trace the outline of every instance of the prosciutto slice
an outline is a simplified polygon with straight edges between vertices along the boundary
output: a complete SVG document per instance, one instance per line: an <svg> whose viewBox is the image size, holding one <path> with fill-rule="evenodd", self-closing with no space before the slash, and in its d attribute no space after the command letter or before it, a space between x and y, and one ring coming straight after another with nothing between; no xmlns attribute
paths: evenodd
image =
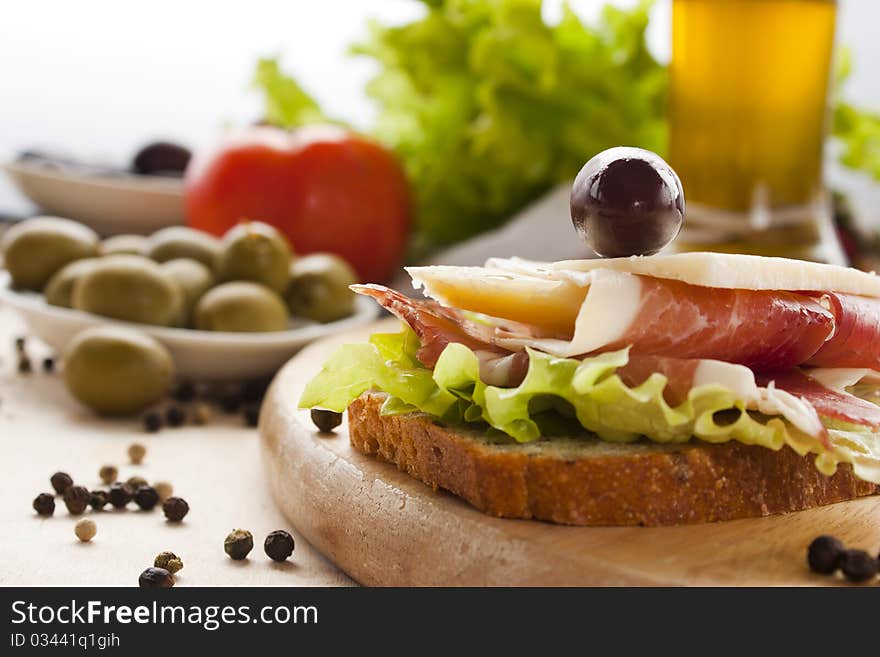
<svg viewBox="0 0 880 657"><path fill-rule="evenodd" d="M593 271L571 340L547 339L526 339L501 332L502 346L531 346L555 355L568 357L605 352L630 346L633 354L681 358L715 359L745 365L756 371L784 370L800 365L816 354L835 331L835 317L818 300L807 295L783 291L706 288L671 280L644 277L606 270Z"/></svg>
<svg viewBox="0 0 880 657"><path fill-rule="evenodd" d="M835 320L835 333L806 363L811 366L840 368L847 367L866 368L876 370L880 369L880 299L835 293L825 293L820 300L830 308Z"/></svg>

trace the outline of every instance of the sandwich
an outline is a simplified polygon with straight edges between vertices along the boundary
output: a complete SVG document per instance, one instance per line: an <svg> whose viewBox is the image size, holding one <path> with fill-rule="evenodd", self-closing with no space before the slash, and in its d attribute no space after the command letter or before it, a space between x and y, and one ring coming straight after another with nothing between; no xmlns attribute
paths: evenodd
<svg viewBox="0 0 880 657"><path fill-rule="evenodd" d="M747 255L692 253L543 263L516 259L491 259L482 267L429 266L408 268L414 284L428 299L411 298L378 284L354 286L403 321L401 332L374 334L367 343L342 345L305 389L299 405L348 412L349 437L355 449L391 463L431 487L448 490L488 514L577 525L657 525L697 523L796 511L880 492L880 316L880 277L845 267Z"/></svg>

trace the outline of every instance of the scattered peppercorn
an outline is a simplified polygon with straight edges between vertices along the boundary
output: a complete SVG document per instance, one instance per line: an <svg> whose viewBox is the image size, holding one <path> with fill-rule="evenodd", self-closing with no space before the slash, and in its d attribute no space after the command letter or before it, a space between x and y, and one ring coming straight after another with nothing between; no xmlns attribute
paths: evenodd
<svg viewBox="0 0 880 657"><path fill-rule="evenodd" d="M33 508L40 516L51 516L54 514L55 506L55 500L53 495L48 493L40 493L33 501Z"/></svg>
<svg viewBox="0 0 880 657"><path fill-rule="evenodd" d="M129 446L127 452L131 463L137 465L141 464L146 453L146 449L141 443L134 443Z"/></svg>
<svg viewBox="0 0 880 657"><path fill-rule="evenodd" d="M96 535L97 531L96 525L92 520L85 518L77 522L74 529L76 535L79 540L83 542L89 542Z"/></svg>
<svg viewBox="0 0 880 657"><path fill-rule="evenodd" d="M173 575L183 568L182 560L174 553L170 551L164 551L155 556L154 565L157 568L162 568L168 571Z"/></svg>
<svg viewBox="0 0 880 657"><path fill-rule="evenodd" d="M253 548L253 536L248 530L235 529L225 538L224 545L224 549L228 556L234 560L241 560L246 558L249 553Z"/></svg>
<svg viewBox="0 0 880 657"><path fill-rule="evenodd" d="M249 380L242 386L241 394L243 401L250 403L258 403L262 402L269 384L271 380L265 379L258 379L256 380Z"/></svg>
<svg viewBox="0 0 880 657"><path fill-rule="evenodd" d="M189 505L183 498L177 497L169 497L163 504L163 511L168 521L173 522L180 522L187 514L189 510Z"/></svg>
<svg viewBox="0 0 880 657"><path fill-rule="evenodd" d="M172 575L166 568L153 567L149 567L142 572L138 580L138 584L140 588L170 588L174 586L174 580Z"/></svg>
<svg viewBox="0 0 880 657"><path fill-rule="evenodd" d="M186 414L182 407L176 405L172 405L166 410L165 418L168 425L175 428L183 426L186 420Z"/></svg>
<svg viewBox="0 0 880 657"><path fill-rule="evenodd" d="M108 492L102 490L92 490L89 503L94 510L98 511L102 510L109 502Z"/></svg>
<svg viewBox="0 0 880 657"><path fill-rule="evenodd" d="M192 401L196 398L197 392L195 384L190 381L182 381L176 385L172 391L171 398L178 402L187 403Z"/></svg>
<svg viewBox="0 0 880 657"><path fill-rule="evenodd" d="M99 477L104 485L109 485L116 481L118 477L118 470L116 466L110 465L103 465L99 471Z"/></svg>
<svg viewBox="0 0 880 657"><path fill-rule="evenodd" d="M19 336L15 338L15 348L19 353L23 352L26 346L26 338L23 336Z"/></svg>
<svg viewBox="0 0 880 657"><path fill-rule="evenodd" d="M31 372L32 368L31 361L26 356L22 355L19 359L18 366L18 371L23 374L27 374Z"/></svg>
<svg viewBox="0 0 880 657"><path fill-rule="evenodd" d="M239 391L233 389L223 393L219 400L220 407L225 413L230 414L236 413L240 410L242 403L242 397Z"/></svg>
<svg viewBox="0 0 880 657"><path fill-rule="evenodd" d="M807 555L807 559L810 569L817 573L826 574L830 574L836 571L840 566L841 558L845 548L844 544L837 538L829 535L820 535L809 544Z"/></svg>
<svg viewBox="0 0 880 657"><path fill-rule="evenodd" d="M56 493L60 495L64 493L68 487L70 487L73 483L72 477L64 472L57 472L50 477L50 482Z"/></svg>
<svg viewBox="0 0 880 657"><path fill-rule="evenodd" d="M145 431L152 433L158 432L162 427L162 419L160 414L155 411L150 411L145 413L142 420Z"/></svg>
<svg viewBox="0 0 880 657"><path fill-rule="evenodd" d="M140 486L145 486L149 484L146 479L140 476L135 475L131 477L124 482L124 485L128 488L132 495L133 495Z"/></svg>
<svg viewBox="0 0 880 657"><path fill-rule="evenodd" d="M291 555L294 550L295 545L293 537L287 532L283 530L274 530L266 538L264 544L264 549L266 553L272 560L280 562L285 560Z"/></svg>
<svg viewBox="0 0 880 657"><path fill-rule="evenodd" d="M243 414L245 425L248 427L257 427L259 422L260 410L258 406L253 405L249 405L245 407Z"/></svg>
<svg viewBox="0 0 880 657"><path fill-rule="evenodd" d="M841 570L848 580L858 583L866 581L874 577L878 571L878 562L873 556L864 550L852 549L848 549L843 551L840 563Z"/></svg>
<svg viewBox="0 0 880 657"><path fill-rule="evenodd" d="M165 501L173 495L173 486L168 482L162 481L154 484L154 488L155 488L159 496L159 501L164 503Z"/></svg>
<svg viewBox="0 0 880 657"><path fill-rule="evenodd" d="M134 502L142 509L148 511L153 509L159 501L159 496L155 489L151 486L145 485L140 485L137 489L134 495Z"/></svg>
<svg viewBox="0 0 880 657"><path fill-rule="evenodd" d="M55 371L55 361L53 357L45 357L42 362L42 366L45 373L51 373Z"/></svg>
<svg viewBox="0 0 880 657"><path fill-rule="evenodd" d="M120 509L125 508L127 504L131 501L132 495L129 489L124 484L117 482L110 486L108 494L108 498L111 505L115 508Z"/></svg>
<svg viewBox="0 0 880 657"><path fill-rule="evenodd" d="M331 432L342 423L342 414L340 413L324 409L313 408L311 411L311 419L320 432L327 433Z"/></svg>
<svg viewBox="0 0 880 657"><path fill-rule="evenodd" d="M69 513L73 515L80 515L86 510L91 498L91 494L85 487L77 485L72 485L67 488L62 496Z"/></svg>
<svg viewBox="0 0 880 657"><path fill-rule="evenodd" d="M211 411L209 405L202 402L194 404L192 416L194 424L199 425L205 425L210 421L211 415Z"/></svg>

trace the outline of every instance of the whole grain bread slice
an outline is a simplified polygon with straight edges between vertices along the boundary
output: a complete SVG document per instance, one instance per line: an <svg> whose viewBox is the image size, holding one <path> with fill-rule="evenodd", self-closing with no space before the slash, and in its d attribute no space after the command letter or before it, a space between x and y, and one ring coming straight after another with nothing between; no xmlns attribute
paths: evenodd
<svg viewBox="0 0 880 657"><path fill-rule="evenodd" d="M811 456L802 457L786 446L779 451L734 442L716 445L695 440L682 446L647 443L616 444L589 437L555 438L527 444L497 444L486 437L486 432L458 426L445 426L425 414L381 416L380 410L385 395L367 392L351 404L348 410L350 442L358 451L387 461L433 488L449 490L483 512L502 517L542 520L571 525L598 526L693 524L797 511L879 493L880 487L856 478L848 465L841 465L835 475L828 477L816 471Z"/></svg>

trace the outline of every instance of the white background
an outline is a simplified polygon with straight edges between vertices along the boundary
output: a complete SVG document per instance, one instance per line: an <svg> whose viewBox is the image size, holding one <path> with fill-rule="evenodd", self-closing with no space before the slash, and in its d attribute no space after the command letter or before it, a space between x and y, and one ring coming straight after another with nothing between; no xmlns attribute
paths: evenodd
<svg viewBox="0 0 880 657"><path fill-rule="evenodd" d="M329 114L368 127L373 110L361 90L374 70L371 60L346 56L346 46L366 33L367 18L374 17L385 23L407 21L420 15L423 6L413 0L254 0L231 2L154 0L144 3L120 0L30 0L4 3L0 17L0 158L5 159L21 148L40 147L125 163L138 146L160 136L196 146L209 140L224 124L249 122L259 116L259 97L248 87L255 61L259 56L280 55L284 64L322 104ZM838 43L852 47L857 68L847 91L850 98L880 108L880 39L876 38L880 4L873 0L840 0ZM661 59L669 58L670 0L658 0L649 36L652 47ZM5 179L0 179L0 212L22 208ZM588 18L604 3L597 0L575 0L574 6ZM559 0L545 0L548 19L558 11Z"/></svg>

